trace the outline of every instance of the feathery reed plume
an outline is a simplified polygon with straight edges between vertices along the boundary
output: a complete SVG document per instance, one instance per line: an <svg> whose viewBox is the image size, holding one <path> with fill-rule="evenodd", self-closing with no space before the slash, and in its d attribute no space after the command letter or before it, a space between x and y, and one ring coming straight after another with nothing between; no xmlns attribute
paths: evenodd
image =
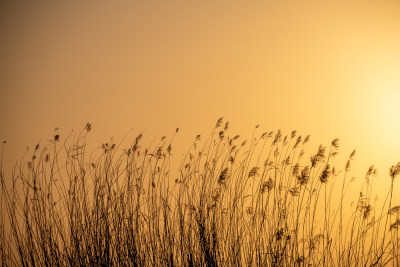
<svg viewBox="0 0 400 267"><path fill-rule="evenodd" d="M339 147L339 139L337 138L335 139L331 142L332 147L336 149L340 148Z"/></svg>
<svg viewBox="0 0 400 267"><path fill-rule="evenodd" d="M356 153L356 150L352 150L354 151L351 153L349 158L346 163L345 170L346 172L350 171L351 163L351 162L354 158Z"/></svg>
<svg viewBox="0 0 400 267"><path fill-rule="evenodd" d="M226 121L224 128L224 131L227 131L229 128L229 121Z"/></svg>
<svg viewBox="0 0 400 267"><path fill-rule="evenodd" d="M325 154L326 148L321 145L320 144L317 154L313 155L310 159L311 163L311 167L313 167L324 160L325 158Z"/></svg>
<svg viewBox="0 0 400 267"><path fill-rule="evenodd" d="M330 168L329 164L327 164L321 173L320 178L319 176L321 183L326 183L328 179L331 172L330 173Z"/></svg>
<svg viewBox="0 0 400 267"><path fill-rule="evenodd" d="M373 166L375 165L371 165L368 170L366 174L367 176L376 175L377 175L377 169Z"/></svg>
<svg viewBox="0 0 400 267"><path fill-rule="evenodd" d="M356 151L357 150L353 150L353 151L350 156L350 159L353 159L355 157Z"/></svg>
<svg viewBox="0 0 400 267"><path fill-rule="evenodd" d="M298 187L294 187L289 189L289 193L293 196L299 196L300 194L300 188Z"/></svg>
<svg viewBox="0 0 400 267"><path fill-rule="evenodd" d="M396 163L398 164L392 166L389 171L390 177L393 179L398 175L400 174L400 162Z"/></svg>
<svg viewBox="0 0 400 267"><path fill-rule="evenodd" d="M302 137L300 136L299 135L293 147L293 149L296 149L302 140Z"/></svg>
<svg viewBox="0 0 400 267"><path fill-rule="evenodd" d="M278 142L279 142L282 136L281 131L280 129L279 129L275 136L273 143L274 145Z"/></svg>
<svg viewBox="0 0 400 267"><path fill-rule="evenodd" d="M291 161L290 162L290 158L288 155L287 157L284 161L284 162L286 165L290 165Z"/></svg>
<svg viewBox="0 0 400 267"><path fill-rule="evenodd" d="M170 143L167 148L167 152L170 156L172 148L171 144Z"/></svg>
<svg viewBox="0 0 400 267"><path fill-rule="evenodd" d="M215 126L215 128L216 128L220 127L223 121L223 117L220 117L217 122Z"/></svg>
<svg viewBox="0 0 400 267"><path fill-rule="evenodd" d="M397 219L394 223L390 225L389 231L393 230L397 230L399 228L400 224L400 219Z"/></svg>
<svg viewBox="0 0 400 267"><path fill-rule="evenodd" d="M220 174L218 181L219 184L221 184L225 185L226 180L228 177L229 168L227 166Z"/></svg>
<svg viewBox="0 0 400 267"><path fill-rule="evenodd" d="M300 176L297 176L298 182L300 185L304 185L307 184L307 183L309 179L309 166L305 166L302 170L300 174Z"/></svg>
<svg viewBox="0 0 400 267"><path fill-rule="evenodd" d="M294 167L293 166L292 175L296 177L298 175L299 169L299 163L296 163Z"/></svg>
<svg viewBox="0 0 400 267"><path fill-rule="evenodd" d="M388 214L392 215L399 214L400 214L400 206L395 206L391 208L388 212Z"/></svg>
<svg viewBox="0 0 400 267"><path fill-rule="evenodd" d="M371 183L370 182L370 177L372 176L376 176L377 174L377 169L373 166L375 165L371 165L366 173L365 179L367 184Z"/></svg>
<svg viewBox="0 0 400 267"><path fill-rule="evenodd" d="M265 139L267 137L268 133L269 132L265 132L261 135L261 139Z"/></svg>
<svg viewBox="0 0 400 267"><path fill-rule="evenodd" d="M248 207L246 208L246 212L248 215L252 215L254 212L254 208L252 207Z"/></svg>
<svg viewBox="0 0 400 267"><path fill-rule="evenodd" d="M253 167L250 171L248 175L248 177L250 177L258 175L258 172L260 168L258 167Z"/></svg>
<svg viewBox="0 0 400 267"><path fill-rule="evenodd" d="M270 177L266 182L262 183L261 188L261 193L264 193L268 191L268 192L272 190L274 186L274 182Z"/></svg>
<svg viewBox="0 0 400 267"><path fill-rule="evenodd" d="M89 132L91 131L92 127L92 126L88 121L87 124L85 126L86 131Z"/></svg>
<svg viewBox="0 0 400 267"><path fill-rule="evenodd" d="M220 131L219 133L219 137L221 141L224 139L224 131Z"/></svg>

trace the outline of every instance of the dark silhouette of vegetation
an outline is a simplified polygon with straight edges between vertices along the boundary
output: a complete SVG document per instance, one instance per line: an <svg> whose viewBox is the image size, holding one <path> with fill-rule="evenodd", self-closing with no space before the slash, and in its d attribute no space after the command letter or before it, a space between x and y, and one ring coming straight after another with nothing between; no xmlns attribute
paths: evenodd
<svg viewBox="0 0 400 267"><path fill-rule="evenodd" d="M355 151L350 156L344 170L340 171L331 164L339 149L339 140L335 139L326 147L321 145L312 157L306 157L304 150L310 137L300 137L294 132L284 137L280 131L260 133L257 125L249 142L241 141L239 136L229 137L229 122L224 123L221 117L209 136L204 139L198 134L182 160L178 173L171 169L172 142L179 129L168 142L165 136L156 144L144 148L141 133L124 150L120 145L106 143L88 155L86 143L87 134L92 128L89 122L81 133L64 138L56 133L47 144L37 144L29 161L22 160L16 164L10 175L6 175L1 167L1 195L0 256L1 266L246 266L381 266L391 262L398 265L398 235L400 206L393 206L393 181L400 172L400 163L392 167L389 174L392 184L381 211L376 211L371 203L372 178L377 174L373 166L368 170L357 202L350 215L346 216L344 197L351 181L348 177ZM335 184L340 185L338 190L333 189Z"/></svg>

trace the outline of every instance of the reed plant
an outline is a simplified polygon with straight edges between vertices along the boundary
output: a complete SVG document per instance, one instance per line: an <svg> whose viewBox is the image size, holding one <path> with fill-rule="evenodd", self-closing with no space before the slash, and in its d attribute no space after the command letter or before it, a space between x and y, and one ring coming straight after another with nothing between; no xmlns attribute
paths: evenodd
<svg viewBox="0 0 400 267"><path fill-rule="evenodd" d="M388 264L399 265L399 245L400 207L393 202L393 182L400 173L400 163L390 168L389 177L392 182L383 206L377 210L372 200L373 179L378 171L372 166L368 169L360 190L350 189L359 195L350 212L346 198L352 181L349 174L355 151L351 154L343 169L333 165L339 150L339 140L335 139L327 146L320 145L315 153L305 152L310 136L302 137L294 131L285 136L280 130L263 132L256 126L251 138L245 142L239 135L230 135L229 123L220 118L208 137L197 135L180 162L178 170L174 169L173 141L179 130L178 128L170 138L162 137L158 142L145 146L142 134L138 134L125 148L123 144L105 143L93 151L87 151L87 136L93 127L88 123L82 131L64 138L56 133L46 144L37 144L33 152L17 162L9 175L0 166L1 186L0 255L1 266L281 266L381 266Z"/></svg>

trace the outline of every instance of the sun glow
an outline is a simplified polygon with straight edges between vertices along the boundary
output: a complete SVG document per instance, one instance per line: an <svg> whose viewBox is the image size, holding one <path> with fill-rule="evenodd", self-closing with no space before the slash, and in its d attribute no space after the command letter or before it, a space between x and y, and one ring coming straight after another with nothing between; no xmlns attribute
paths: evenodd
<svg viewBox="0 0 400 267"><path fill-rule="evenodd" d="M395 145L400 144L400 104L399 106L400 98L400 80L399 78L386 72L385 75L378 75L376 81L374 84L374 93L370 97L371 109L368 113L376 124L377 129L380 133L379 136L383 139L398 140Z"/></svg>
<svg viewBox="0 0 400 267"><path fill-rule="evenodd" d="M378 99L378 112L377 116L376 121L379 122L380 126L385 128L388 135L395 137L400 137L400 107L399 103L400 99L400 86L397 90L393 90L386 94L382 94Z"/></svg>

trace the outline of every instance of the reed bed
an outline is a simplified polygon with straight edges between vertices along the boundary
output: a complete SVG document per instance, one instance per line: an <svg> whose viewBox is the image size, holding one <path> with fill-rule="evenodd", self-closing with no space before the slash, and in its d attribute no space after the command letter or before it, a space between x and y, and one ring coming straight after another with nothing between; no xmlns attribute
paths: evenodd
<svg viewBox="0 0 400 267"><path fill-rule="evenodd" d="M55 133L51 141L36 146L32 154L17 163L9 176L1 169L1 193L0 258L2 266L276 266L382 266L386 264L399 265L399 245L400 207L393 202L393 182L400 173L400 162L389 170L388 177L392 182L382 208L377 210L371 198L372 182L377 171L373 166L368 169L353 209L349 211L346 199L352 179L349 174L355 151L350 154L346 165L339 169L332 164L339 150L339 140L335 139L327 146L321 145L315 153L305 152L310 136L302 137L294 131L285 136L280 132L262 132L257 125L251 138L245 142L239 135L230 135L229 123L220 118L207 137L197 135L183 158L178 171L171 168L173 141L179 130L170 138L162 137L158 143L145 146L141 133L126 147L111 143L104 143L96 150L88 152L86 140L92 126L88 123L82 131L64 138Z"/></svg>

